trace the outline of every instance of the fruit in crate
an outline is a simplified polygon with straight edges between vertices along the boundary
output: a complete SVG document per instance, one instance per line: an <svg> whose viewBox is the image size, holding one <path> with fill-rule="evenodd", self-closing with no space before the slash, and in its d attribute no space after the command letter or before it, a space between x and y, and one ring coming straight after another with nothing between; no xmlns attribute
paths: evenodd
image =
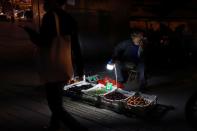
<svg viewBox="0 0 197 131"><path fill-rule="evenodd" d="M109 93L104 96L106 99L113 100L122 100L127 98L128 97L123 94L119 92L115 91L114 91Z"/></svg>
<svg viewBox="0 0 197 131"><path fill-rule="evenodd" d="M86 90L93 87L91 84L88 84L88 85L74 86L70 88L69 88L64 92L68 93L72 93L77 95L81 95L82 94L81 90Z"/></svg>
<svg viewBox="0 0 197 131"><path fill-rule="evenodd" d="M145 99L140 96L131 96L133 97L129 97L126 102L127 102L127 105L134 106L146 106L150 104L148 100Z"/></svg>
<svg viewBox="0 0 197 131"><path fill-rule="evenodd" d="M101 88L92 89L94 90L89 90L87 93L90 95L97 96L98 95L102 95L108 92L107 91L104 87L99 87Z"/></svg>
<svg viewBox="0 0 197 131"><path fill-rule="evenodd" d="M116 85L116 81L112 79L111 78L106 76L107 77L105 77L102 79L98 80L98 83L105 85L107 85L107 83L112 83L113 86ZM118 82L117 83L117 87L120 88L124 88L124 85Z"/></svg>
<svg viewBox="0 0 197 131"><path fill-rule="evenodd" d="M104 89L106 88L103 88L96 90L96 95L101 95L106 93L108 92Z"/></svg>

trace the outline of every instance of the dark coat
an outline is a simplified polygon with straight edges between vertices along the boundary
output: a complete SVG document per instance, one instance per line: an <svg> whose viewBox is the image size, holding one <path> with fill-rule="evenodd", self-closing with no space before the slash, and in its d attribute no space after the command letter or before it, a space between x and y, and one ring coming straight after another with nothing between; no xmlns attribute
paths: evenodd
<svg viewBox="0 0 197 131"><path fill-rule="evenodd" d="M120 43L115 47L114 52L112 57L113 61L117 61L116 60L123 62L130 62L136 64L137 64L143 60L142 58L143 58L142 56L143 52L142 52L143 50L141 46L137 46L133 44L135 43L131 42L133 41L129 39L130 40L126 40Z"/></svg>
<svg viewBox="0 0 197 131"><path fill-rule="evenodd" d="M60 9L53 9L55 10L48 11L43 17L39 35L37 36L31 32L31 30L26 29L32 36L29 37L33 36L32 41L39 47L40 56L39 63L39 70L41 77L45 81L52 82L57 81L68 80L68 78L63 71L64 70L58 69L59 70L53 68L56 63L52 63L50 59L50 50L51 52L52 44L54 39L57 35L55 19L54 12L56 13L59 19L60 32L61 36L68 36L70 37L71 51L72 53L68 54L67 52L67 57L71 57L69 55L72 55L72 62L73 68L74 66L75 75L82 76L84 72L83 71L83 64L81 51L79 42L78 38L77 25L76 21L67 13L64 10ZM67 63L67 64L71 64L72 63ZM51 77L51 78L48 77L52 76Z"/></svg>
<svg viewBox="0 0 197 131"><path fill-rule="evenodd" d="M83 64L81 52L77 34L77 24L75 20L67 13L63 10L59 9L55 9L57 10L47 12L44 16L43 18L41 28L40 26L41 43L40 45L41 49L46 49L51 48L51 44L53 40L54 36L55 38L57 34L55 21L54 12L56 13L59 19L60 30L60 34L63 36L70 36L71 38L71 47L72 55L71 53L73 62L71 63L74 65L75 69L75 73L80 76L84 75L83 74Z"/></svg>

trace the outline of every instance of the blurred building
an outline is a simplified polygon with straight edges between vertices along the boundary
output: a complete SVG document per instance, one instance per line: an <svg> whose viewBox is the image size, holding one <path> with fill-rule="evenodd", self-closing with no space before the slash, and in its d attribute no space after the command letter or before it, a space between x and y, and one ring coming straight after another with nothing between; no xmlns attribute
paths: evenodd
<svg viewBox="0 0 197 131"><path fill-rule="evenodd" d="M23 10L32 8L32 0L11 0L12 3L15 9L16 8Z"/></svg>
<svg viewBox="0 0 197 131"><path fill-rule="evenodd" d="M78 22L80 32L83 35L87 33L93 35L93 34L97 35L99 40L93 40L92 42L99 41L101 42L97 44L94 42L94 46L98 45L98 48L104 49L108 52L110 52L111 48L122 40L128 38L129 34L130 28L136 28L140 29L145 30L152 28L155 30L160 30L160 26L162 23L174 31L177 27L183 24L186 25L187 29L195 35L197 36L197 11L196 9L197 1L193 0L186 0L182 1L174 0L128 0L75 0L67 0L65 6L66 10L74 16ZM34 23L39 27L44 13L43 6L43 0L32 0L32 5L34 13ZM87 39L95 39L92 36ZM100 41L102 38L104 41Z"/></svg>

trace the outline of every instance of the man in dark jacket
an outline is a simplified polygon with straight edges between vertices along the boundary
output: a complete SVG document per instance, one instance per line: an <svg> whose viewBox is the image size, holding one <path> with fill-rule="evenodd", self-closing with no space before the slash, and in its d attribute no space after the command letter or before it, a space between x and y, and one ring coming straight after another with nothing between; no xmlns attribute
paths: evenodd
<svg viewBox="0 0 197 131"><path fill-rule="evenodd" d="M139 88L140 90L144 88L146 84L145 75L145 70L143 54L143 40L142 42L143 37L141 33L136 31L136 32L131 33L131 38L122 42L115 47L113 57L112 55L112 60L115 64L116 62L116 66L118 81L122 83L123 83L127 82L129 74L128 75L129 70L131 70L133 69L137 71L139 84Z"/></svg>

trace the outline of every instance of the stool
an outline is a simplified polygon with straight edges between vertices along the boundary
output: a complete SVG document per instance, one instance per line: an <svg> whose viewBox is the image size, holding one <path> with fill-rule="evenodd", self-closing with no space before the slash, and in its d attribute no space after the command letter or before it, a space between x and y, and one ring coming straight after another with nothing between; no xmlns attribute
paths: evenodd
<svg viewBox="0 0 197 131"><path fill-rule="evenodd" d="M132 81L136 79L137 79L138 71L136 70L136 66L133 64L129 64L127 65L126 66L126 67L128 71L128 77L127 82Z"/></svg>

